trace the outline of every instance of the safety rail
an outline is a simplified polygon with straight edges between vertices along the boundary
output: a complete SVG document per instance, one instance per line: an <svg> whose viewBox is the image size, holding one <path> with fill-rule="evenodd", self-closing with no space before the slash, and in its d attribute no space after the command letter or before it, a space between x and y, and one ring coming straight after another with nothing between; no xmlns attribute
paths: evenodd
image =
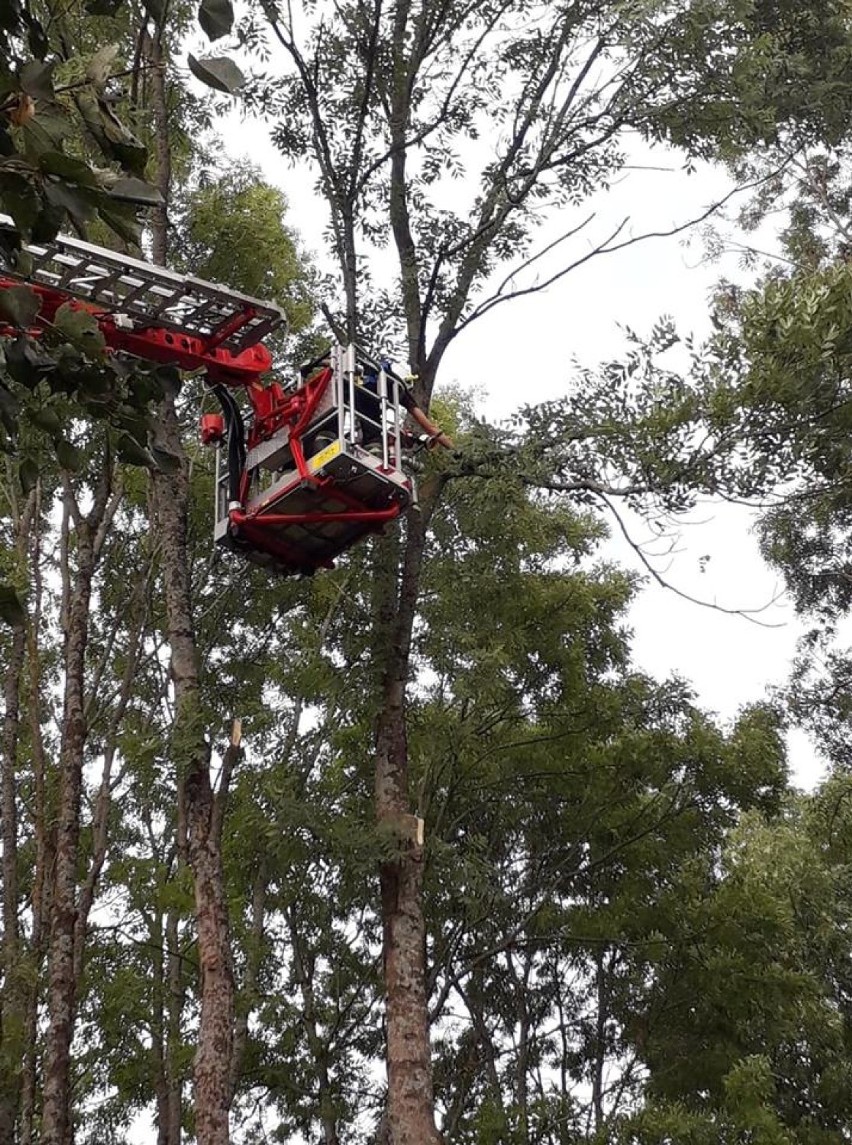
<svg viewBox="0 0 852 1145"><path fill-rule="evenodd" d="M331 356L337 412L337 434L340 442L368 448L370 442L381 447L382 468L401 473L402 435L404 417L401 396L406 384L392 371L351 344L346 347L337 345L332 348ZM364 379L366 370L372 371L376 379L375 391L366 389L359 379Z"/></svg>

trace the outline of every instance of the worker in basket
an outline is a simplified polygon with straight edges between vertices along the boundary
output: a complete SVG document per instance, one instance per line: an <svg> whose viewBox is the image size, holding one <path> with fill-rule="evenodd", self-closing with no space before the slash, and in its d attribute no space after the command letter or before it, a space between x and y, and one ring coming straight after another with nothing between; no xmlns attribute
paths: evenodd
<svg viewBox="0 0 852 1145"><path fill-rule="evenodd" d="M379 388L379 371L373 368L365 371L363 378L356 383L355 398L356 413L359 417L363 446L368 448L381 440L382 432L381 424L382 410ZM447 448L452 446L451 439L439 429L415 402L409 386L403 383L400 387L400 402L414 422L424 431L424 439L419 442L430 449L439 444ZM382 360L379 367L387 373L392 374L390 361ZM419 443L414 435L409 435L409 443L413 446Z"/></svg>
<svg viewBox="0 0 852 1145"><path fill-rule="evenodd" d="M402 447L408 449L423 447L432 450L437 444L449 449L453 446L452 440L440 429L416 403L407 381L394 372L389 359L381 359L378 365L366 365L361 373L355 378L354 401L358 438L362 447L371 452L380 450L383 433L383 403L380 391L380 370L398 382L400 403L421 431L421 435L403 432ZM316 361L301 367L303 380L307 379L320 362Z"/></svg>

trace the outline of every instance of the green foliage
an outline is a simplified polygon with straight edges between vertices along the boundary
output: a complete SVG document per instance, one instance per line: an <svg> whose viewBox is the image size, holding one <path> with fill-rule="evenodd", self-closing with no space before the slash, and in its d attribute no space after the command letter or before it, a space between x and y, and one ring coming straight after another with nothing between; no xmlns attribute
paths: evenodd
<svg viewBox="0 0 852 1145"><path fill-rule="evenodd" d="M156 190L142 180L148 153L131 128L121 121L114 110L115 86L111 76L121 71L118 46L103 46L121 35L119 18L100 15L78 2L58 20L44 22L29 3L15 0L8 7L0 49L0 204L25 238L50 239L68 220L83 225L98 214L121 234L133 225L133 213L121 204L160 201ZM74 59L64 32L66 23L77 23L76 42L83 52ZM84 140L98 149L94 162L83 159L79 153ZM124 170L134 178L118 179L117 172Z"/></svg>
<svg viewBox="0 0 852 1145"><path fill-rule="evenodd" d="M636 587L629 576L598 559L601 522L569 494L537 495L511 466L475 477L454 475L448 460L430 455L423 480L446 484L430 532L415 646L409 727L412 801L426 821L426 901L437 1086L447 1138L460 1145L667 1140L833 1143L833 1127L847 1112L845 1033L826 991L841 972L842 832L828 792L813 812L793 808L774 821L785 797L784 759L777 714L767 706L748 711L727 731L699 711L681 681L653 682L632 668L624 611ZM307 585L275 582L229 558L209 568L209 455L191 446L190 538L203 692L190 737L212 728L215 763L232 713L243 716L247 750L233 780L225 837L225 860L239 992L238 1011L248 1023L237 1098L237 1140L272 1122L281 1135L312 1137L332 1122L354 1142L367 1140L380 1114L381 986L374 873L382 844L372 820L370 759L375 633L367 621L377 546L352 553L336 571ZM106 535L87 652L93 697L87 762L94 780L109 745L116 754L109 848L87 944L76 1067L81 1107L98 1094L84 1140L119 1140L170 1069L185 1087L191 1067L196 982L191 883L176 846L179 812L174 793L182 757L197 745L175 741L162 658L161 556L146 524L146 485L139 470L126 470L123 500ZM81 497L104 459L98 437L81 434L86 476L68 478ZM589 1097L601 1069L622 1077L621 1101L607 1092L597 1122ZM143 653L133 667L132 702L118 719L116 704L139 622ZM494 443L460 412L460 437L486 461ZM200 398L188 389L178 404L190 424ZM21 749L21 782L30 784L31 761ZM807 1094L810 1137L795 1094ZM177 1028L170 1031L170 998L177 997ZM46 552L56 522L44 517ZM833 851L813 844L828 829ZM45 453L42 481L56 471ZM815 851L835 866L814 868Z"/></svg>
<svg viewBox="0 0 852 1145"><path fill-rule="evenodd" d="M852 42L844 0L835 0L807 13L790 1L768 8L751 0L683 4L669 0L583 3L511 2L497 9L489 0L434 7L422 1L398 10L344 3L327 20L312 9L298 26L284 8L256 0L246 35L262 49L270 38L291 66L274 76L265 68L249 87L248 100L278 118L273 137L285 157L299 163L310 153L329 215L329 234L346 292L346 325L368 340L397 337L428 395L447 345L476 318L516 296L540 291L571 269L571 257L559 258L577 220L571 213L618 175L630 133L679 146L687 157L738 157L779 140L790 153L815 140L838 141L847 127L852 99L849 70ZM565 234L554 246L536 250L536 232L543 205L566 212ZM394 248L397 283L385 287L369 278L370 254ZM497 267L504 267L502 284L488 283Z"/></svg>
<svg viewBox="0 0 852 1145"><path fill-rule="evenodd" d="M422 502L432 505L408 690L409 799L426 823L424 882L437 1089L446 1139L457 1145L755 1142L836 1145L850 1122L847 789L838 775L811 801L789 799L779 712L760 705L724 729L699 709L682 680L651 681L632 665L625 617L636 579L600 559L600 502L620 494L635 506L679 512L702 489L753 490L807 462L840 476L842 428L789 442L781 427L799 412L796 396L774 385L793 364L810 396L830 396L830 367L844 351L845 281L820 269L816 305L799 283L774 285L731 311L710 348L687 346L691 376L663 364L677 342L664 322L622 362L583 376L569 399L529 411L506 433L471 423L463 402L451 406L462 456L425 458ZM0 411L10 462L0 521L11 539L31 504L35 539L1 554L9 585L32 585L26 608L0 593L0 613L28 629L26 695L34 702L18 742L22 944L37 994L44 977L32 921L34 847L52 818L52 763L41 795L35 728L54 760L62 683L63 580L87 525L52 510L58 488L79 507L111 495L86 631L86 712L81 880L97 875L81 982L75 1092L84 1140L116 1143L170 1083L185 1091L192 1061L199 974L179 791L188 764L209 741L215 775L232 715L243 718L246 749L229 790L224 849L243 1049L237 1082L238 1138L373 1140L382 1109L381 932L374 871L388 844L373 822L371 753L384 634L377 615L378 580L403 550L399 532L363 547L310 585L274 582L230 556L210 560L211 458L186 439L187 464L161 449L146 411L174 386L172 374L106 358L87 318L64 312L56 336L5 340ZM401 264L408 331L427 391L437 367L425 359L427 323L439 330L437 358L468 317L471 293L500 261L524 252L544 197L571 206L604 184L620 162L611 142L620 129L677 139L693 153L735 152L755 140L826 133L847 106L845 81L794 108L789 75L835 82L845 64L846 28L832 4L809 16L791 5L509 5L517 35L490 4L412 8L426 22L398 34L344 4L316 32L309 66L275 93L286 115L277 137L285 152L299 156L314 132L304 80L313 77L329 149L323 187L334 191L335 242L350 274L347 226L378 246L402 223L384 172L400 160L398 127L421 148L406 193L415 248ZM308 328L312 280L283 221L283 197L248 172L193 178L173 214L180 258L197 273L284 303L296 331ZM127 461L182 471L190 485L189 551L202 690L175 727L161 584L169 570L147 517L148 476ZM69 141L10 191L33 226L44 188L78 222L105 208L85 193L88 151ZM73 108L98 146L125 147L126 177L113 166L112 199L146 195L134 143L104 123L98 93L114 61L92 43ZM443 173L464 174L455 139L475 140L487 115L495 146L470 210L438 194ZM572 91L595 32L600 65L617 69L620 88ZM198 18L212 39L227 36L233 15L228 0L202 0ZM176 401L183 425L193 425L202 399L190 386ZM109 793L106 854L98 856L98 791ZM11 295L5 318L27 328L29 296ZM413 96L400 121L386 114L400 82ZM179 171L189 166L189 119L180 121ZM117 19L117 6L95 0L91 19ZM208 59L199 64L222 83L234 79ZM15 3L16 40L27 21Z"/></svg>
<svg viewBox="0 0 852 1145"><path fill-rule="evenodd" d="M242 73L232 60L226 57L207 57L199 60L190 53L187 58L189 69L196 78L209 87L227 94L232 94L238 90L245 81Z"/></svg>
<svg viewBox="0 0 852 1145"><path fill-rule="evenodd" d="M133 441L141 451L155 429L154 404L173 391L173 370L146 363L136 363L104 354L104 340L92 318L84 312L61 308L57 315L57 334L36 341L22 334L16 340L0 339L0 379L9 415L4 421L0 444L5 452L14 452L19 444L20 421L23 417L29 430L46 434L59 442L76 416L108 421L122 438ZM152 464L149 454L144 461L134 463Z"/></svg>
<svg viewBox="0 0 852 1145"><path fill-rule="evenodd" d="M705 1133L712 1124L728 1124L722 1139L739 1140L746 1131L761 1140L818 1143L841 1142L848 1119L849 1048L844 970L837 964L839 927L847 909L848 869L844 855L841 866L825 848L819 813L831 784L812 801L790 807L784 819L768 825L752 815L731 837L719 874L682 905L694 918L694 939L661 963L642 1046L649 1065L653 1115L640 1114L631 1129L642 1142L658 1139L648 1130L656 1117L679 1113Z"/></svg>
<svg viewBox="0 0 852 1145"><path fill-rule="evenodd" d="M803 145L838 143L847 134L850 92L847 81L852 46L847 8L841 0L831 0L812 9L786 0L771 5L750 0L712 1L689 5L669 26L659 48L659 60L652 58L651 65L673 101L651 124L651 137L666 138L698 154L733 159L753 149L756 142L770 144L782 142L789 152ZM660 10L645 8L649 27L658 24Z"/></svg>
<svg viewBox="0 0 852 1145"><path fill-rule="evenodd" d="M263 181L256 170L241 164L237 167L206 174L181 204L179 253L183 262L194 274L214 282L222 282L253 297L278 301L284 307L292 333L299 335L310 323L313 313L311 268L299 248L293 232L283 221L288 207L283 193Z"/></svg>
<svg viewBox="0 0 852 1145"><path fill-rule="evenodd" d="M81 227L98 217L126 242L139 239L133 208L161 203L160 191L144 180L149 153L134 122L140 109L127 102L144 84L138 53L133 59L138 35L153 21L155 37L161 36L166 7L151 3L138 9L122 0L75 0L46 19L39 6L27 0L7 0L0 27L0 203L25 238L50 239L69 221ZM189 56L189 67L204 84L231 93L241 84L243 78L229 57L195 59ZM211 41L230 33L235 18L230 0L202 0L197 20ZM175 5L168 14L173 35L178 36L185 30L184 5Z"/></svg>

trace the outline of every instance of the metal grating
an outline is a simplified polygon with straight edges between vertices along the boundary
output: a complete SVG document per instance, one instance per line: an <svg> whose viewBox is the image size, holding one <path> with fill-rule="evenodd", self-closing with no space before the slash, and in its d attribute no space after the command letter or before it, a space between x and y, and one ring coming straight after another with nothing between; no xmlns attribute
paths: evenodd
<svg viewBox="0 0 852 1145"><path fill-rule="evenodd" d="M32 270L24 275L13 266L11 244L0 242L0 270L9 277L63 292L96 305L113 314L127 316L137 327L154 326L170 328L208 341L236 353L258 343L274 331L286 332L286 318L281 308L191 276L185 276L64 235L60 235L51 242L23 244L23 250L32 258ZM15 231L11 219L0 214L0 231Z"/></svg>

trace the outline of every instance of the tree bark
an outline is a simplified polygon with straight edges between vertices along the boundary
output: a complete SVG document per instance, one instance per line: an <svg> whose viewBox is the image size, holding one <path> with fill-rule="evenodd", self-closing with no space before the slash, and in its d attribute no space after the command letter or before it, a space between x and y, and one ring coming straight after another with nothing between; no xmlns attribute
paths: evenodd
<svg viewBox="0 0 852 1145"><path fill-rule="evenodd" d="M405 701L411 641L426 534L428 507L420 514L409 518L400 582L396 584L394 549L377 554L380 564L378 588L379 645L384 657L381 703L376 726L375 800L378 826L392 855L380 864L380 876L386 1004L388 1092L387 1125L391 1145L439 1145L441 1139L435 1125L426 982L425 922L422 899L424 853L410 805Z"/></svg>
<svg viewBox="0 0 852 1145"><path fill-rule="evenodd" d="M188 479L174 403L167 399L162 409L162 432L165 446L182 460L180 471L172 475L155 473L153 479L158 530L161 544L172 678L176 703L173 749L186 817L188 862L193 875L200 976L201 1006L198 1045L194 1063L196 1137L199 1145L229 1145L229 1110L232 1099L231 1075L234 1046L234 982L221 850L221 802L228 794L223 790L214 796L210 773L210 747L205 737L199 677L199 660L193 623L187 531Z"/></svg>
<svg viewBox="0 0 852 1145"><path fill-rule="evenodd" d="M30 939L31 980L26 1005L25 1051L22 1066L19 1145L33 1145L38 1078L38 1018L42 973L51 908L51 888L48 872L53 870L53 836L48 824L47 768L42 729L42 671L39 643L42 621L43 580L41 565L41 532L37 527L33 536L32 572L32 603L28 639L28 719L32 756L34 787L33 827L35 843L35 871L31 896L32 919ZM40 487L36 484L35 521L40 519Z"/></svg>
<svg viewBox="0 0 852 1145"><path fill-rule="evenodd" d="M85 683L85 661L89 630L88 618L95 561L94 536L105 510L109 478L105 469L91 514L84 518L79 511L70 488L66 487L66 531L73 516L76 545L76 569L70 571L67 540L64 546L65 577L68 588L64 619L64 669L65 681L58 782L59 795L55 834L54 867L48 965L48 1026L45 1045L42 1145L68 1145L73 1139L70 1066L77 993L75 969L75 931L77 923L77 870L79 851L83 761L87 734Z"/></svg>
<svg viewBox="0 0 852 1145"><path fill-rule="evenodd" d="M162 45L163 27L158 27L152 36L143 33L151 79L152 102L154 113L154 138L157 184L163 200L153 208L152 242L152 261L159 265L165 265L168 257L168 223L169 193L171 181L171 145L169 135L166 80Z"/></svg>
<svg viewBox="0 0 852 1145"><path fill-rule="evenodd" d="M3 982L0 1039L0 1145L14 1145L19 1104L25 1008L25 998L22 993L20 938L18 920L19 901L18 884L18 829L16 772L20 714L20 683L26 647L26 631L22 624L13 630L4 686L4 713L2 733L2 770L0 776L2 811L3 938L2 944Z"/></svg>
<svg viewBox="0 0 852 1145"><path fill-rule="evenodd" d="M180 1145L182 1136L183 1092L183 1075L178 1061L181 1042L181 1022L184 1004L184 980L181 966L179 914L175 908L170 908L164 915L158 911L151 916L149 938L152 948L154 1007L152 1034L155 1068L154 1080L156 1107L157 1145ZM183 861L178 858L179 868Z"/></svg>
<svg viewBox="0 0 852 1145"><path fill-rule="evenodd" d="M221 850L222 810L227 791L214 795L210 773L210 747L205 735L199 676L199 659L193 623L189 555L187 541L189 489L187 467L174 402L169 397L160 408L162 444L182 462L176 474L153 473L154 501L162 551L164 586L176 712L173 733L174 761L177 767L178 801L185 816L188 863L193 874L200 977L201 1006L198 1043L194 1064L196 1138L199 1145L228 1145L234 1047L234 982ZM164 201L152 227L154 262L164 264L168 254L167 214L170 190L171 156L162 43L162 26L151 37L148 48L152 69L152 108L154 119L156 158L156 183ZM170 1124L174 1125L180 1095L173 1084L170 1088Z"/></svg>
<svg viewBox="0 0 852 1145"><path fill-rule="evenodd" d="M294 975L302 996L302 1023L307 1037L308 1047L313 1058L319 1088L319 1118L321 1123L323 1145L341 1145L337 1129L337 1120L333 1112L333 1097L328 1066L328 1046L322 1037L317 1023L315 996L313 981L314 960L306 958L294 911L291 907L286 913L292 948Z"/></svg>
<svg viewBox="0 0 852 1145"><path fill-rule="evenodd" d="M524 949L521 954L522 962L522 972L518 974L512 949L506 949L505 954L506 964L514 985L517 1034L517 1055L514 1072L514 1102L517 1138L519 1145L529 1145L529 1066L531 1025L528 1001L529 984L532 967L533 953L528 949Z"/></svg>
<svg viewBox="0 0 852 1145"><path fill-rule="evenodd" d="M391 1145L438 1145L442 1139L435 1126L427 988L425 920L423 910L424 853L415 831L398 828L411 821L408 775L405 698L410 666L410 649L430 507L423 502L419 514L409 514L402 567L390 644L385 648L386 662L376 736L376 816L381 829L390 827L398 849L394 858L381 864L380 873L386 1001L388 1093L387 1128ZM409 62L405 57L405 30L409 16L408 0L397 0L394 21L394 55L390 124L392 143L390 189L390 220L399 262L410 365L420 375L426 360L417 252L408 211L406 131L410 117L409 90ZM427 408L431 392L431 379L420 376L417 399Z"/></svg>
<svg viewBox="0 0 852 1145"><path fill-rule="evenodd" d="M607 957L608 952L603 947L595 953L595 981L596 1003L595 1021L594 1060L592 1064L592 1102L595 1135L602 1135L606 1124L605 1093L605 1069L607 1058L607 1025L609 1017L609 976L612 970L613 956Z"/></svg>
<svg viewBox="0 0 852 1145"><path fill-rule="evenodd" d="M153 1080L156 1108L157 1145L172 1145L168 1136L168 1090L166 1076L166 1053L165 1012L166 1002L165 961L166 957L163 916L157 909L152 915L149 924L149 939L152 957L151 971L152 1015L151 1019L152 1055L154 1061Z"/></svg>
<svg viewBox="0 0 852 1145"><path fill-rule="evenodd" d="M228 1145L234 1024L234 983L220 846L210 827L214 799L210 784L209 768L195 770L186 780L190 862L195 880L195 900L201 982L201 1010L198 1047L195 1059L196 1133L198 1145Z"/></svg>
<svg viewBox="0 0 852 1145"><path fill-rule="evenodd" d="M425 928L422 906L423 855L421 846L411 841L395 861L382 863L380 867L387 1030L388 1123L392 1145L436 1145L441 1141L435 1126L430 1044L428 1029L424 966ZM377 797L377 810L380 822L387 816L385 796ZM388 732L393 734L389 721L384 721Z"/></svg>
<svg viewBox="0 0 852 1145"><path fill-rule="evenodd" d="M423 906L423 848L413 831L408 785L405 696L409 673L410 649L429 511L424 497L418 514L409 515L400 580L398 572L399 545L392 544L379 549L375 602L380 617L376 638L378 708L375 729L375 810L379 830L388 844L389 857L380 864L387 1030L388 1102L378 1135L390 1145L432 1145L440 1141L434 1119ZM409 212L410 193L406 163L412 77L422 59L423 42L406 58L411 0L393 0L392 33L386 40L392 55L392 66L373 73L370 66L381 31L381 5L374 8L363 77L365 87L360 124L346 141L353 155L346 172L329 142L330 130L315 81L317 70L304 57L293 39L293 27L270 16L271 27L297 67L310 111L322 188L330 204L335 250L339 260L345 298L346 332L351 338L359 328L356 232L354 226L365 170L373 160L361 149L370 85L388 82L380 100L388 105L391 170L389 218L399 261L410 365L419 378L414 390L417 403L426 410L442 352L428 357L419 259ZM436 498L442 483L435 481Z"/></svg>
<svg viewBox="0 0 852 1145"><path fill-rule="evenodd" d="M164 1145L180 1145L182 1134L183 1084L178 1058L181 1041L181 1021L184 1004L184 990L180 949L180 933L178 912L171 908L166 917L166 959L167 977L165 1065L166 1093L165 1113L166 1117L166 1133Z"/></svg>
<svg viewBox="0 0 852 1145"><path fill-rule="evenodd" d="M87 873L79 892L76 915L74 955L74 974L76 983L81 980L85 954L88 922L107 855L109 839L109 821L112 804L112 779L114 762L119 748L119 734L131 698L142 646L145 610L143 600L148 571L147 565L141 569L127 604L128 620L126 661L119 692L103 744L103 766L91 826L91 856ZM98 538L95 539L94 559L99 558ZM115 620L116 630L123 622L124 616L117 616ZM99 684L91 683L91 691L96 694ZM114 503L121 499L119 492L114 499Z"/></svg>
<svg viewBox="0 0 852 1145"><path fill-rule="evenodd" d="M266 912L267 878L265 864L261 862L260 869L256 872L253 883L251 910L251 920L247 943L245 973L240 988L241 996L235 1019L234 1048L232 1063L232 1090L236 1091L248 1044L249 1019L252 1008L257 1003L257 986L263 958L264 927Z"/></svg>
<svg viewBox="0 0 852 1145"><path fill-rule="evenodd" d="M2 915L3 921L2 954L3 982L0 997L0 1145L13 1145L20 1111L22 1063L26 1047L27 977L19 924L20 903L18 873L18 748L21 719L21 683L24 670L27 642L27 621L13 627L4 682L4 711L0 745L0 808L2 812L2 880L3 892ZM14 516L14 539L19 561L27 568L30 532L37 506L37 494L33 491L24 507L19 507L14 492L10 498Z"/></svg>

